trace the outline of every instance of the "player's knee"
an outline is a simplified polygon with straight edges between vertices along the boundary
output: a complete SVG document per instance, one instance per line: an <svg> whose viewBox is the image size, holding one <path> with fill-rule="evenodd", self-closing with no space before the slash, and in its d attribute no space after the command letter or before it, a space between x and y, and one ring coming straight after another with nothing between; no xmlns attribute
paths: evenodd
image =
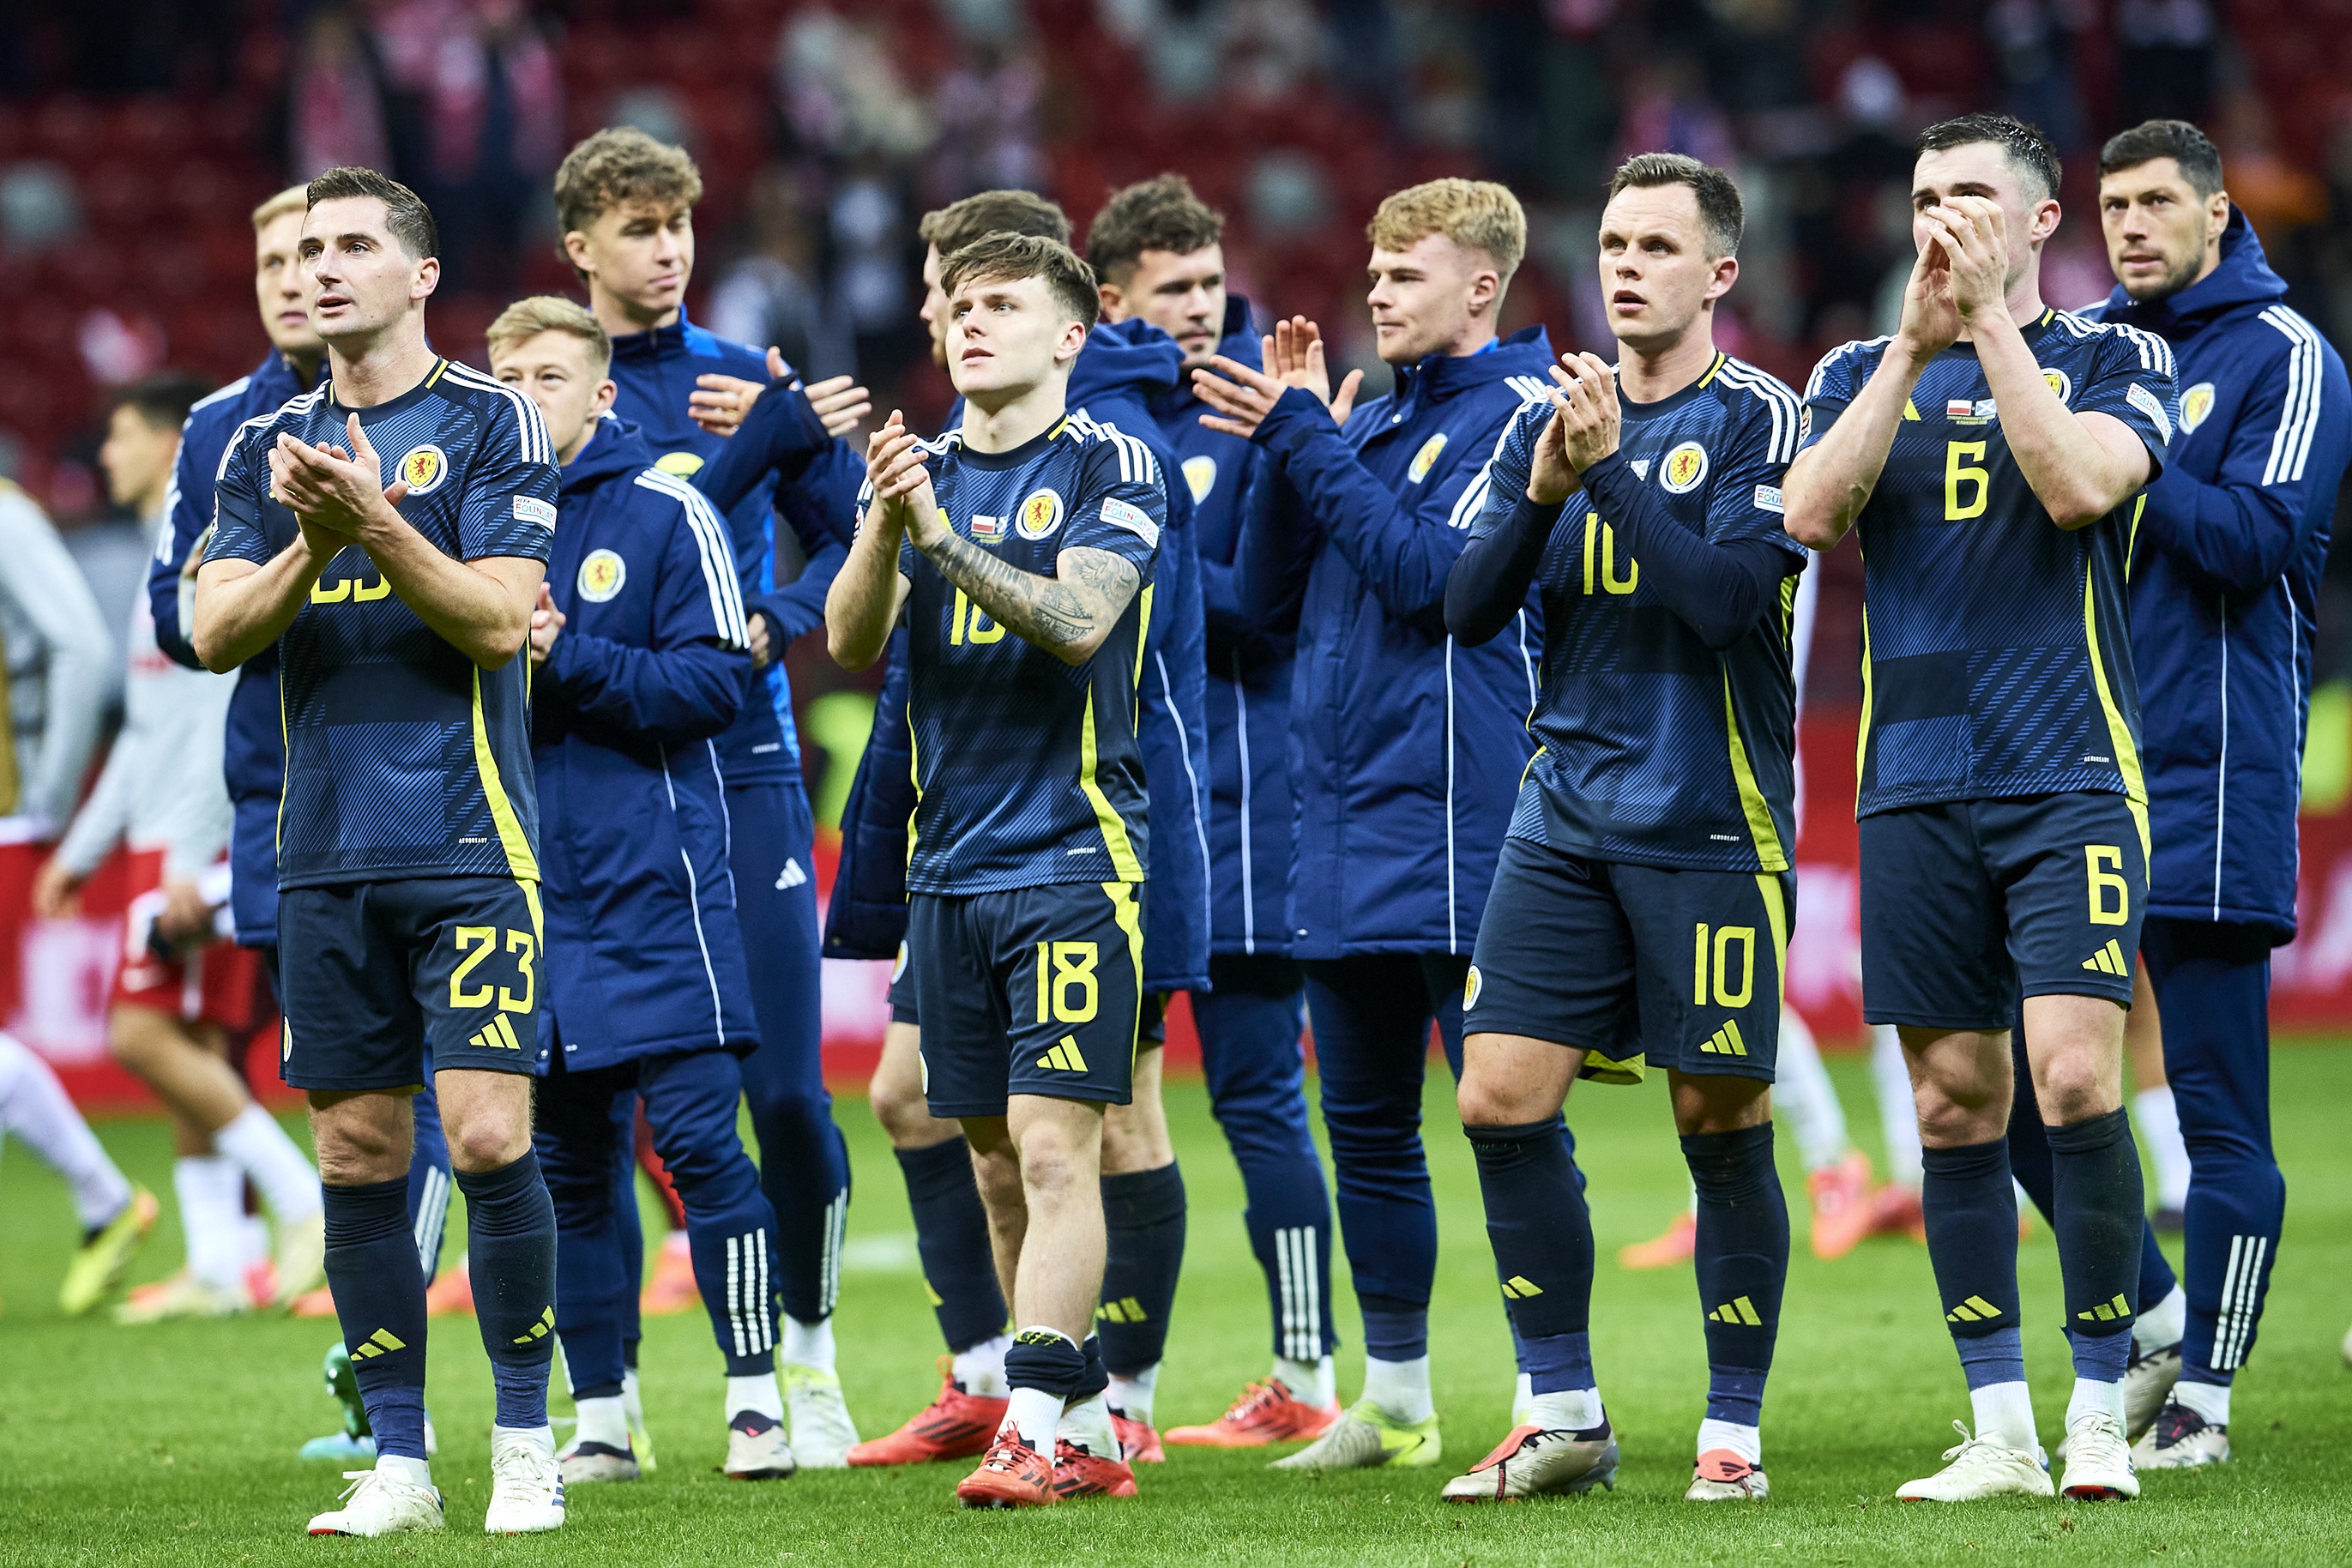
<svg viewBox="0 0 2352 1568"><path fill-rule="evenodd" d="M2097 1053L2087 1051L2064 1052L2042 1066L2035 1086L2036 1098L2045 1117L2063 1126L2082 1121L2114 1111L2121 1104L2120 1083L2112 1060L2101 1061Z"/></svg>
<svg viewBox="0 0 2352 1568"><path fill-rule="evenodd" d="M919 1148L943 1141L943 1134L952 1133L954 1124L931 1116L919 1086L884 1081L878 1077L871 1087L869 1102L875 1117L895 1148Z"/></svg>

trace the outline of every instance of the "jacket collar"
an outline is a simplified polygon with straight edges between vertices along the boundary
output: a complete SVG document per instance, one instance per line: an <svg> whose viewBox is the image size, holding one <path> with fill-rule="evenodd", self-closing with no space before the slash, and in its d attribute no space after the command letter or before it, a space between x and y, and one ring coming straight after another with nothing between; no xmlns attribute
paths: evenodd
<svg viewBox="0 0 2352 1568"><path fill-rule="evenodd" d="M1395 368L1395 399L1401 404L1418 397L1437 403L1517 374L1543 375L1553 356L1547 331L1541 325L1534 325L1495 342L1478 353L1459 357L1435 353L1425 355L1412 365Z"/></svg>
<svg viewBox="0 0 2352 1568"><path fill-rule="evenodd" d="M311 389L325 379L327 360L322 353L319 375L307 384L302 381L295 366L289 358L273 348L248 375L248 385L281 403Z"/></svg>
<svg viewBox="0 0 2352 1568"><path fill-rule="evenodd" d="M681 306L676 321L667 326L656 327L611 339L614 359L628 362L653 361L668 355L690 351L693 341L707 335L703 330L691 324L686 309Z"/></svg>
<svg viewBox="0 0 2352 1568"><path fill-rule="evenodd" d="M604 416L579 457L560 470L560 496L569 498L625 475L631 476L655 464L657 455L642 436L638 426L609 413Z"/></svg>
<svg viewBox="0 0 2352 1568"><path fill-rule="evenodd" d="M2221 244L2221 259L2213 273L2173 295L2145 303L2135 302L2119 284L2112 292L2102 313L2103 319L2160 332L2192 332L2233 310L2273 303L2286 297L2287 284L2268 264L2260 240L2241 209L2233 205Z"/></svg>
<svg viewBox="0 0 2352 1568"><path fill-rule="evenodd" d="M1145 411L1150 399L1173 392L1181 381L1182 349L1160 329L1137 317L1126 321L1094 327L1073 365L1067 391L1068 407L1089 410L1101 417L1108 405L1123 405Z"/></svg>

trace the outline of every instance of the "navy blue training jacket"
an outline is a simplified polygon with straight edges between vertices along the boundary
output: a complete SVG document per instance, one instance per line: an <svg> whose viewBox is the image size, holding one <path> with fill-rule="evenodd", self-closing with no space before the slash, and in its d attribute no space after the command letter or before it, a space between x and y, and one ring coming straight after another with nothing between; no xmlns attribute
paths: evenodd
<svg viewBox="0 0 2352 1568"><path fill-rule="evenodd" d="M2088 316L2161 334L2177 356L2179 429L2160 475L2147 489L2130 566L2130 614L2154 849L2148 910L2161 917L2259 924L2282 944L2296 932L2297 826L2315 605L2339 483L2352 452L2352 392L2342 360L2309 321L2283 303L2286 290L2242 212L2232 209L2215 272L2165 300L2137 305L2119 288Z"/></svg>
<svg viewBox="0 0 2352 1568"><path fill-rule="evenodd" d="M1208 834L1209 751L1205 710L1206 650L1195 510L1175 453L1161 436L1149 401L1172 394L1181 379L1182 349L1160 328L1139 319L1095 326L1073 367L1067 396L1069 409L1142 441L1160 468L1171 526L1153 572L1153 595L1144 652L1138 732L1149 790L1150 875L1144 902L1144 987L1154 992L1207 988L1211 937L1211 845Z"/></svg>
<svg viewBox="0 0 2352 1568"><path fill-rule="evenodd" d="M548 1043L561 1043L568 1070L601 1068L645 1056L707 1048L749 1052L759 1041L729 868L725 786L716 741L736 720L753 687L741 599L726 559L724 524L700 491L656 466L656 453L630 424L606 418L580 457L563 469L548 586L566 621L532 683L531 728L545 918L541 1071L547 1070Z"/></svg>
<svg viewBox="0 0 2352 1568"><path fill-rule="evenodd" d="M1255 436L1266 458L1254 489L1243 544L1243 605L1256 625L1298 633L1288 757L1297 804L1290 913L1294 956L1307 960L1395 952L1470 954L1531 743L1525 724L1534 700L1542 626L1533 601L1517 626L1478 648L1458 647L1443 622L1446 579L1486 500L1491 459L1514 412L1546 386L1553 353L1544 329L1532 326L1471 356L1432 355L1394 373L1393 391L1355 406L1342 430L1309 393L1285 393Z"/></svg>
<svg viewBox="0 0 2352 1568"><path fill-rule="evenodd" d="M1262 630L1242 612L1237 566L1245 500L1262 455L1254 442L1202 426L1199 417L1205 410L1186 379L1152 400L1151 412L1166 445L1174 451L1193 510L1204 606L1212 952L1221 954L1288 953L1290 947L1286 906L1290 883L1294 805L1287 755L1295 634ZM1255 367L1261 365L1261 343L1244 299L1230 296L1218 353Z"/></svg>
<svg viewBox="0 0 2352 1568"><path fill-rule="evenodd" d="M771 618L774 661L758 674L761 700L750 702L719 744L730 784L801 780L800 751L781 644L821 624L824 595L844 558L862 464L844 443L833 442L793 483L761 478L724 510L747 611ZM770 381L764 353L693 325L682 310L675 324L613 339L612 376L620 390L613 412L637 426L666 471L693 479L730 440L704 430L688 416L688 402L700 374L718 374L762 384ZM808 563L799 580L779 590L774 578L774 517L780 510L799 538Z"/></svg>
<svg viewBox="0 0 2352 1568"><path fill-rule="evenodd" d="M251 946L275 943L278 877L276 842L278 809L285 774L285 750L279 704L278 649L274 644L240 666L226 720L223 774L233 803L231 910L238 942ZM241 424L268 415L310 388L274 349L255 370L194 405L184 427L168 503L169 525L160 536L147 586L159 645L173 661L191 668L204 668L180 620L181 572L190 552L214 521L214 486L224 453Z"/></svg>

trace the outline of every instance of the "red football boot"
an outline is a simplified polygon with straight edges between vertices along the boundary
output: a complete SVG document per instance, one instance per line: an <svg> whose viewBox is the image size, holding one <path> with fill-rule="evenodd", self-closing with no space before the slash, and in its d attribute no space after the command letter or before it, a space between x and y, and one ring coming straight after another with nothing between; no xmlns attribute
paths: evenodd
<svg viewBox="0 0 2352 1568"><path fill-rule="evenodd" d="M846 1458L852 1467L886 1467L925 1463L971 1457L987 1452L1007 1410L1007 1399L970 1394L943 1373L949 1358L942 1357L943 1386L934 1402L891 1434L852 1446Z"/></svg>
<svg viewBox="0 0 2352 1568"><path fill-rule="evenodd" d="M1806 1181L1811 1203L1811 1247L1815 1257L1827 1261L1844 1256L1872 1231L1874 1214L1871 1165L1866 1156L1855 1150L1836 1164L1811 1173Z"/></svg>
<svg viewBox="0 0 2352 1568"><path fill-rule="evenodd" d="M955 1496L960 1503L968 1508L1014 1508L1052 1505L1056 1500L1055 1471L1053 1462L1021 1439L1017 1432L1009 1429L998 1435L979 1468L958 1486ZM1129 1486L1132 1489L1132 1475L1129 1472Z"/></svg>
<svg viewBox="0 0 2352 1568"><path fill-rule="evenodd" d="M1127 1464L1164 1462L1165 1455L1160 1436L1150 1423L1134 1420L1114 1407L1109 1412L1113 1432L1120 1447L1121 1457Z"/></svg>
<svg viewBox="0 0 2352 1568"><path fill-rule="evenodd" d="M1135 1475L1128 1463L1093 1454L1066 1439L1057 1440L1051 1486L1055 1500L1064 1501L1093 1497L1131 1498L1139 1495Z"/></svg>
<svg viewBox="0 0 2352 1568"><path fill-rule="evenodd" d="M1339 1405L1318 1406L1303 1402L1277 1377L1263 1382L1250 1384L1215 1423L1169 1429L1163 1436L1166 1442L1178 1445L1222 1447L1249 1447L1311 1440L1322 1436L1341 1414Z"/></svg>

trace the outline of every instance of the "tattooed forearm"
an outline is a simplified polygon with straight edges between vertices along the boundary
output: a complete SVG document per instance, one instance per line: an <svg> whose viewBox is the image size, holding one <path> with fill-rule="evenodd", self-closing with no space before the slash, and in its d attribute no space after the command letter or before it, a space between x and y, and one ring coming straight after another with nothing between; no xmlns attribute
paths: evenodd
<svg viewBox="0 0 2352 1568"><path fill-rule="evenodd" d="M1103 642L1139 587L1139 575L1134 567L1106 551L1069 548L1058 555L1055 578L1024 571L944 529L936 537L918 543L940 572L993 619L1036 647L1072 665L1084 663Z"/></svg>

